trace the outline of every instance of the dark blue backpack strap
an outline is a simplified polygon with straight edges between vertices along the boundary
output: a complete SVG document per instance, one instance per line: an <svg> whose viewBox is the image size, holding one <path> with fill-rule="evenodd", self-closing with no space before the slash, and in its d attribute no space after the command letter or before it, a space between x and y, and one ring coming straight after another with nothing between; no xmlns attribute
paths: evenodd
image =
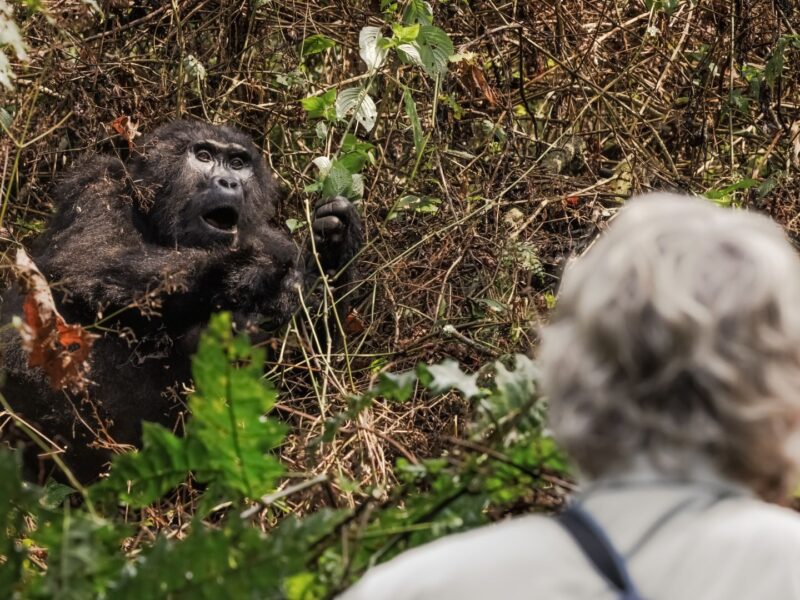
<svg viewBox="0 0 800 600"><path fill-rule="evenodd" d="M601 526L584 510L578 504L572 504L558 518L559 523L566 529L598 572L616 590L620 593L620 598L628 600L642 600L631 579L624 560L614 547Z"/></svg>

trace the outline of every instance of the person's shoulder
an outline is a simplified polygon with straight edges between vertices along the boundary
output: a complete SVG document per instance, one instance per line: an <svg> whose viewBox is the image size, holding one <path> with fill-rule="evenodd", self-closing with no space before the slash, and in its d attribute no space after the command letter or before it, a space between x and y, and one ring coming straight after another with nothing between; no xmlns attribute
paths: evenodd
<svg viewBox="0 0 800 600"><path fill-rule="evenodd" d="M356 586L343 596L341 600L357 600L362 598L393 597L389 590L403 591L397 597L415 597L415 592L431 598L430 593L444 581L455 577L497 575L497 569L513 571L522 568L526 571L536 555L543 552L551 555L556 545L568 543L558 523L548 517L532 515L520 517L442 538L401 554L389 562L369 571Z"/></svg>
<svg viewBox="0 0 800 600"><path fill-rule="evenodd" d="M768 503L752 498L739 498L721 502L713 512L718 518L713 520L720 532L725 531L730 536L735 536L748 539L758 546L765 545L775 548L779 546L785 549L793 547L800 553L800 514L791 509Z"/></svg>

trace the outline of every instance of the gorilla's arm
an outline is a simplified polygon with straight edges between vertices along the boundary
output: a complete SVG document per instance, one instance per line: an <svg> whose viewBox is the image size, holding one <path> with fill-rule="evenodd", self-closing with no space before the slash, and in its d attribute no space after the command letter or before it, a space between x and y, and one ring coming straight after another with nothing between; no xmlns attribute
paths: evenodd
<svg viewBox="0 0 800 600"><path fill-rule="evenodd" d="M320 267L329 280L329 284L332 288L337 312L340 319L349 312L351 299L349 294L356 275L355 257L362 247L364 238L362 222L353 204L342 196L330 200L324 201L315 208L312 225L313 244L309 241L305 256L305 288L307 292L312 293L320 276ZM337 332L332 314L326 329L330 332ZM324 332L319 321L316 328L319 336ZM318 297L312 304L320 304Z"/></svg>

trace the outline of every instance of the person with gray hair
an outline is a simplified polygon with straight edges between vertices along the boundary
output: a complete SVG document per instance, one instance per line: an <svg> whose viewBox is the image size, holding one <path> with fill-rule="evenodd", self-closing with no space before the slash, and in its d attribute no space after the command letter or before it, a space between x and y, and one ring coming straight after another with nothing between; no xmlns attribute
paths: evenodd
<svg viewBox="0 0 800 600"><path fill-rule="evenodd" d="M527 516L448 537L408 552L367 573L342 599L602 599L619 598L727 600L736 599L800 599L800 514L767 502L785 499L796 482L800 460L800 260L778 226L765 217L739 210L721 208L701 199L658 192L630 201L592 248L566 270L551 323L543 329L539 360L553 434L578 467L581 491L561 517Z"/></svg>

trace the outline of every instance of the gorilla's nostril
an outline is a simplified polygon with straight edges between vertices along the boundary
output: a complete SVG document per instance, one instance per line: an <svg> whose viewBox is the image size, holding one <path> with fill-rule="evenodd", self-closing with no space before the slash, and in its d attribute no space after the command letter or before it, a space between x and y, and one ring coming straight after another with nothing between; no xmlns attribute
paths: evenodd
<svg viewBox="0 0 800 600"><path fill-rule="evenodd" d="M235 179L229 179L222 177L216 177L213 181L214 185L221 190L226 193L233 192L238 192L239 184Z"/></svg>

